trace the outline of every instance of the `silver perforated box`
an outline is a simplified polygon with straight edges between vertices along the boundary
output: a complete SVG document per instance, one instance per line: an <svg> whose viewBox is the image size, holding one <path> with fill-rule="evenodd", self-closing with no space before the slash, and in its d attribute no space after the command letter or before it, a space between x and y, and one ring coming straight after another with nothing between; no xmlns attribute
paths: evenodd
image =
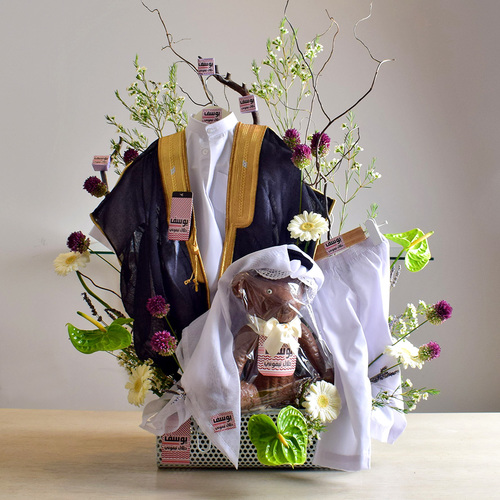
<svg viewBox="0 0 500 500"><path fill-rule="evenodd" d="M235 468L232 464L209 440L202 432L196 423L191 419L189 426L177 433L157 438L157 465L159 469L176 468ZM241 433L239 463L239 468L270 468L261 464L257 458L257 453L247 434L247 427L251 412L241 416ZM316 439L308 448L307 461L303 464L294 467L303 469L320 468L312 464L316 443ZM265 413L275 420L279 411L269 411ZM284 465L280 468L290 468L290 465Z"/></svg>

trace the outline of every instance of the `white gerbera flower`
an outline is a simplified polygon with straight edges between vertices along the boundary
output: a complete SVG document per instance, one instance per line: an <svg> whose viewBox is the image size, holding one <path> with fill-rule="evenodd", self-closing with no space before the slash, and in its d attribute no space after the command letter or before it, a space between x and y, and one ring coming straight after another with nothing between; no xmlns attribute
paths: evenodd
<svg viewBox="0 0 500 500"><path fill-rule="evenodd" d="M71 251L71 252L59 254L59 255L53 262L54 268L56 273L62 276L66 276L69 272L75 271L82 267L85 267L90 260L90 256L88 251L82 253L76 252Z"/></svg>
<svg viewBox="0 0 500 500"><path fill-rule="evenodd" d="M150 379L153 375L150 367L146 365L140 365L131 369L131 374L125 388L129 390L128 399L129 403L140 407L144 402L147 392L152 387L152 383Z"/></svg>
<svg viewBox="0 0 500 500"><path fill-rule="evenodd" d="M318 240L321 236L323 234L328 231L328 222L320 215L316 213L304 211L303 213L295 216L289 224L287 228L291 235L294 239L298 238L302 241Z"/></svg>
<svg viewBox="0 0 500 500"><path fill-rule="evenodd" d="M423 361L419 358L419 349L410 342L405 339L400 341L394 345L390 345L385 348L384 353L394 357L407 369L408 367L421 369L423 365Z"/></svg>
<svg viewBox="0 0 500 500"><path fill-rule="evenodd" d="M319 381L310 386L303 405L306 409L313 419L319 418L322 423L327 423L331 422L337 418L340 412L342 404L337 388L332 384L325 381Z"/></svg>

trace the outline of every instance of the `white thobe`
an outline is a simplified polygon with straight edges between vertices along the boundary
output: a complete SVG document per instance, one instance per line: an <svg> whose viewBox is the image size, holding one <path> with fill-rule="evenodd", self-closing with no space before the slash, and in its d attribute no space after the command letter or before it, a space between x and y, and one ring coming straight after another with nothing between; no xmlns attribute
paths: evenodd
<svg viewBox="0 0 500 500"><path fill-rule="evenodd" d="M191 190L193 194L193 203L196 221L198 244L203 261L210 291L210 295L212 299L217 289L221 256L225 234L227 186L229 167L235 127L237 123L237 119L233 113L226 113L225 117L215 123L207 124L191 116L186 129L186 140L188 167Z"/></svg>

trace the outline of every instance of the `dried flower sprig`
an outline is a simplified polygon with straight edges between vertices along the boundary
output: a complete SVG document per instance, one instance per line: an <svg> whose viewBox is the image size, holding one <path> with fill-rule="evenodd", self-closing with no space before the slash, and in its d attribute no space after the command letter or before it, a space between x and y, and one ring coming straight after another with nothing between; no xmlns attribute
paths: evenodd
<svg viewBox="0 0 500 500"><path fill-rule="evenodd" d="M103 321L102 317L98 312L87 293L86 292L82 292L82 296L84 300L87 304L91 312L92 316L96 317L96 318L98 322L102 322Z"/></svg>
<svg viewBox="0 0 500 500"><path fill-rule="evenodd" d="M372 384L399 373L398 367L402 366L421 369L425 363L439 357L441 353L441 348L438 343L431 341L418 348L408 341L408 336L414 332L424 324L428 322L432 324L440 324L450 318L453 310L449 303L443 300L429 306L420 300L418 307L408 304L404 312L399 316L389 318L389 327L395 341L385 348L384 352L375 358L369 365L370 366L385 354L394 357L397 361L391 366L383 366L378 373L370 378ZM436 389L422 389L416 390L412 389L408 380L392 393L388 391L381 391L373 401L374 407L391 406L390 400L399 399L403 401L407 410L412 410L420 399L426 399L428 394L439 394ZM427 317L421 324L418 320L418 315ZM400 394L400 390L407 389ZM399 411L398 406L393 407Z"/></svg>
<svg viewBox="0 0 500 500"><path fill-rule="evenodd" d="M310 114L309 110L301 108L303 99L312 95L310 84L312 77L311 70L315 60L323 49L319 36L306 44L304 51L298 51L297 46L297 33L295 29L288 30L285 26L287 19L283 19L280 25L278 36L273 39L268 39L266 47L267 57L260 63L268 69L267 79L261 76L261 67L254 60L252 64L252 71L256 79L249 91L263 100L270 111L271 117L279 134L284 135L285 131L292 128L293 124L300 112Z"/></svg>
<svg viewBox="0 0 500 500"><path fill-rule="evenodd" d="M430 395L437 395L441 392L436 389L430 389L426 388L414 389L413 386L409 378L393 391L380 391L375 398L372 399L372 409L386 407L405 414L416 409L417 404L422 400L427 400ZM398 400L402 405L397 404Z"/></svg>
<svg viewBox="0 0 500 500"><path fill-rule="evenodd" d="M134 62L136 73L135 80L126 90L129 98L133 99L133 103L129 104L122 98L118 90L115 91L115 96L130 114L131 120L152 131L158 138L162 137L166 124L171 123L176 131L182 130L187 125L187 114L182 110L185 98L177 94L177 68L176 63L169 68L169 77L167 82L156 82L146 77L146 68L139 65L138 56L136 56ZM119 137L117 141L111 139L112 151L112 161L116 172L120 173L122 169L134 159L133 154L143 152L148 147L148 140L146 136L135 128L130 129L117 122L114 116L106 115L107 123L114 126ZM121 149L123 145L127 145L129 149L121 156Z"/></svg>
<svg viewBox="0 0 500 500"><path fill-rule="evenodd" d="M335 146L334 151L338 156L330 160L326 159L330 152L331 138L325 133L316 132L308 138L309 144L300 144L300 133L294 129L290 129L285 132L283 139L292 150L292 161L302 172L302 181L321 191L325 191L327 185L331 184L335 191L337 200L340 204L339 213L339 235L342 231L348 216L347 207L355 198L362 189L370 188L375 181L382 176L375 170L375 159L373 158L370 165L366 168L362 168L362 164L357 159L358 154L364 150L359 144L359 128L354 120L354 115L351 111L347 117L349 121L341 126L344 132L343 141ZM340 175L341 169L345 164L344 175ZM336 179L340 177L343 181L343 185ZM372 210L376 205L372 204Z"/></svg>
<svg viewBox="0 0 500 500"><path fill-rule="evenodd" d="M340 157L324 165L323 167L325 177L335 190L337 200L340 205L338 218L339 224L338 234L341 234L348 216L348 204L352 202L361 190L372 187L373 183L382 176L375 169L375 158L372 159L368 167L364 167L358 160L358 154L362 152L363 148L359 145L359 128L355 121L354 113L352 111L347 114L347 121L341 125L344 132L344 141L334 147L334 151ZM343 179L343 186L337 179L340 169L343 164L345 164Z"/></svg>

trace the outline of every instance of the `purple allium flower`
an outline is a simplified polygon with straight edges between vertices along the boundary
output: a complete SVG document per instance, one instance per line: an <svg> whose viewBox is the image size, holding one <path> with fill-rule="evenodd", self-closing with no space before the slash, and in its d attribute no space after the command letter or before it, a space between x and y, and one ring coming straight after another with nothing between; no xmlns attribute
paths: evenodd
<svg viewBox="0 0 500 500"><path fill-rule="evenodd" d="M90 239L84 235L81 231L77 231L79 232L74 232L70 234L67 240L67 245L70 250L74 252L80 253L84 253L89 249L90 243Z"/></svg>
<svg viewBox="0 0 500 500"><path fill-rule="evenodd" d="M166 301L164 297L160 295L156 295L148 300L146 306L147 310L153 317L157 318L161 318L165 317L168 313L170 309L170 305L166 303Z"/></svg>
<svg viewBox="0 0 500 500"><path fill-rule="evenodd" d="M164 330L157 332L152 336L151 341L151 346L152 350L162 356L170 356L174 354L176 349L177 345L176 339L172 336L170 332Z"/></svg>
<svg viewBox="0 0 500 500"><path fill-rule="evenodd" d="M450 318L452 314L453 309L449 303L443 300L433 305L428 307L426 314L427 319L433 324L438 325Z"/></svg>
<svg viewBox="0 0 500 500"><path fill-rule="evenodd" d="M126 165L127 165L137 158L139 155L138 151L137 151L134 149L131 148L126 150L123 156L123 159Z"/></svg>
<svg viewBox="0 0 500 500"><path fill-rule="evenodd" d="M441 349L439 345L435 341L431 341L427 344L423 345L419 348L419 357L422 361L426 361L434 359L440 356Z"/></svg>
<svg viewBox="0 0 500 500"><path fill-rule="evenodd" d="M310 165L312 159L311 150L308 145L303 144L299 144L301 145L296 146L292 154L292 161L297 168L301 169L305 168Z"/></svg>
<svg viewBox="0 0 500 500"><path fill-rule="evenodd" d="M330 138L326 133L321 134L317 132L312 136L311 143L311 150L313 155L316 156L316 149L318 149L319 157L326 157L329 152L330 142Z"/></svg>
<svg viewBox="0 0 500 500"><path fill-rule="evenodd" d="M92 177L88 177L84 183L83 188L93 196L98 197L98 198L104 196L108 191L106 184L99 179L99 178L95 176L90 176Z"/></svg>
<svg viewBox="0 0 500 500"><path fill-rule="evenodd" d="M288 129L283 137L283 140L288 147L293 151L300 143L300 136L299 132L295 129Z"/></svg>

